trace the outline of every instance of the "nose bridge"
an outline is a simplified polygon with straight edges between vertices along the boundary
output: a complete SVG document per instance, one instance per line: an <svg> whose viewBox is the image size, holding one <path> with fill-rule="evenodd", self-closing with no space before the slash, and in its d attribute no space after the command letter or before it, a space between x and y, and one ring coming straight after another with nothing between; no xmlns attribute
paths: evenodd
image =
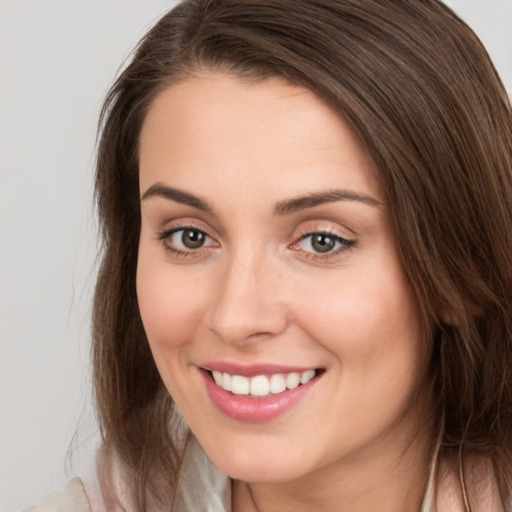
<svg viewBox="0 0 512 512"><path fill-rule="evenodd" d="M210 329L226 342L235 343L240 343L250 339L259 339L273 336L284 330L286 323L286 316L283 308L279 301L279 294L276 288L276 269L271 258L262 251L257 251L248 247L235 250L227 257L222 270L218 277L218 289L210 311Z"/></svg>

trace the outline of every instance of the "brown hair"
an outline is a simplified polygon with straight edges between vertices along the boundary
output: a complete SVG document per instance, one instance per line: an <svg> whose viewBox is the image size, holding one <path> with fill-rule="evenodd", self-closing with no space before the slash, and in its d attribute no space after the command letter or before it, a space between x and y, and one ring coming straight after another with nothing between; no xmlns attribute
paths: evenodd
<svg viewBox="0 0 512 512"><path fill-rule="evenodd" d="M173 402L162 383L151 355L138 310L135 285L139 229L138 144L142 123L154 97L165 88L201 69L219 70L257 81L275 75L311 90L348 121L375 162L387 201L401 260L414 289L421 312L425 337L431 353L431 378L438 400L436 420L442 430L443 451L486 454L492 461L504 501L510 498L512 465L512 114L509 100L483 46L470 29L438 0L186 0L165 15L146 35L108 95L102 112L96 181L96 192L103 244L103 258L96 289L94 312L94 377L96 398L105 449L120 455L135 476L139 510L145 510L150 485L156 474L169 474L167 493L171 494L180 462L180 449L174 437Z"/></svg>

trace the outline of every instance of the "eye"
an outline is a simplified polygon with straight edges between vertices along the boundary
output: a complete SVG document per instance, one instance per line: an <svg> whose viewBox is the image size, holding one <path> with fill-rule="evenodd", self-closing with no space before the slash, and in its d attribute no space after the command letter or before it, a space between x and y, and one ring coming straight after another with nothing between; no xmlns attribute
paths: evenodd
<svg viewBox="0 0 512 512"><path fill-rule="evenodd" d="M205 233L205 232L193 227L183 227L165 232L160 235L160 239L164 241L165 248L172 252L183 253L196 251L204 247L209 246L214 244L214 240Z"/></svg>
<svg viewBox="0 0 512 512"><path fill-rule="evenodd" d="M314 253L318 255L329 254L336 254L341 251L351 248L355 245L355 241L346 239L338 235L326 232L316 232L303 235L294 245L295 247L309 253Z"/></svg>

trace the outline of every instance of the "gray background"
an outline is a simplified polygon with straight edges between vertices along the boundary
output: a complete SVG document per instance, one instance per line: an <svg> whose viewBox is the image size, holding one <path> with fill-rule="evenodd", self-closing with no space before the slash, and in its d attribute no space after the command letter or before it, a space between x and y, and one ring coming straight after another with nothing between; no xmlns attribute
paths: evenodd
<svg viewBox="0 0 512 512"><path fill-rule="evenodd" d="M90 402L90 385L88 355L90 305L95 272L95 223L92 211L92 178L96 121L101 101L118 68L147 27L174 2L160 0L0 0L0 511L21 510L51 490L62 487L70 475L88 470L97 439ZM508 88L512 92L512 0L448 0L449 4L475 29L487 46ZM67 450L75 433L73 468L67 474L65 464Z"/></svg>

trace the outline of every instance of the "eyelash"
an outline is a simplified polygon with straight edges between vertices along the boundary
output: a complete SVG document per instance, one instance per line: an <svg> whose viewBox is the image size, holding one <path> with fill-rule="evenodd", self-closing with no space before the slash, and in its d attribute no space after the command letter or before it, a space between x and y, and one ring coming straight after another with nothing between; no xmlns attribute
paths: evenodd
<svg viewBox="0 0 512 512"><path fill-rule="evenodd" d="M336 249L327 251L325 253L303 250L303 256L309 259L320 260L325 261L355 247L357 242L354 240L347 239L329 230L315 230L300 235L298 239L289 246L292 250L300 250L298 245L305 240L314 236L323 236L332 239L334 243L340 245ZM180 227L171 229L159 233L158 238L163 244L166 251L179 258L196 257L200 257L209 247L203 245L195 249L191 248L187 250L179 249L167 243L172 236L180 232L193 231L206 238L215 241L204 230L191 226L182 226Z"/></svg>
<svg viewBox="0 0 512 512"><path fill-rule="evenodd" d="M183 226L164 231L158 234L158 239L163 243L165 250L177 257L184 258L192 256L200 256L208 247L202 246L196 249L192 249L184 250L174 247L169 243L167 243L172 236L180 232L195 232L209 239L214 240L204 230L191 226Z"/></svg>
<svg viewBox="0 0 512 512"><path fill-rule="evenodd" d="M311 238L309 244L313 243L312 237L319 236L327 237L333 240L335 244L339 244L339 247L324 253L312 251L303 251L303 256L310 259L326 261L339 255L344 252L348 251L355 247L357 242L354 240L347 239L329 230L320 230L310 231L301 235L297 241L293 243L290 247L293 248L303 241Z"/></svg>

